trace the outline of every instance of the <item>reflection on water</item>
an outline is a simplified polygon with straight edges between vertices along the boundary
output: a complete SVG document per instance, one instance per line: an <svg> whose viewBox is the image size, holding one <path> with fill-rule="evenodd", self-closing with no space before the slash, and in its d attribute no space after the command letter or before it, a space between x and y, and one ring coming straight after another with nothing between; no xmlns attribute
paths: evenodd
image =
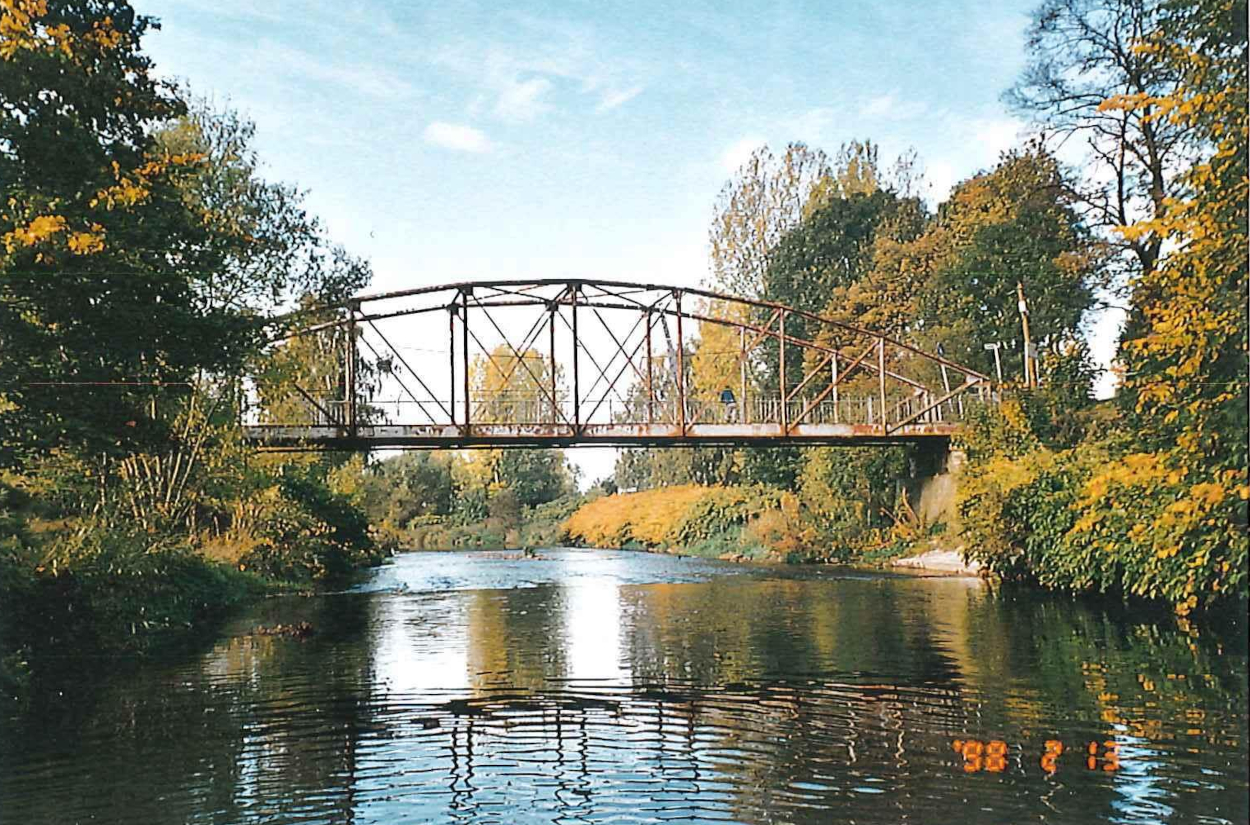
<svg viewBox="0 0 1250 825"><path fill-rule="evenodd" d="M823 569L757 568L622 552L548 551L540 561L470 553L405 555L350 594L268 600L238 622L205 654L125 670L99 662L57 685L35 718L6 725L0 757L0 822L739 822L922 821L995 822L1243 822L1247 820L1246 661L1244 637L1223 641L1183 631L1168 620L1145 622L1060 599L992 592L971 580L902 578ZM307 640L253 634L255 626L310 621L318 632Z"/></svg>

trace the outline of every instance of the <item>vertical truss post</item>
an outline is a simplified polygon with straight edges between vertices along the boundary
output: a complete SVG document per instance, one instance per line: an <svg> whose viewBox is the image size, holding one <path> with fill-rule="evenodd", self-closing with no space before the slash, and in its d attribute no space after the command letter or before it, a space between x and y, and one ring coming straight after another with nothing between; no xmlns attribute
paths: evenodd
<svg viewBox="0 0 1250 825"><path fill-rule="evenodd" d="M579 290L576 284L570 284L568 288L572 303L573 371L573 416L575 433L579 434L581 430L580 411L580 392L579 369L580 342L578 328L578 298Z"/></svg>
<svg viewBox="0 0 1250 825"><path fill-rule="evenodd" d="M559 418L557 392L556 332L555 325L555 315L558 310L558 302L552 301L549 306L548 322L549 332L550 380L551 401L552 405L550 424L556 424Z"/></svg>
<svg viewBox="0 0 1250 825"><path fill-rule="evenodd" d="M887 425L886 404L885 369L885 340L882 336L877 342L879 395L880 405L880 422L884 431Z"/></svg>
<svg viewBox="0 0 1250 825"><path fill-rule="evenodd" d="M456 395L455 379L456 375L455 332L456 307L454 301L447 306L449 322L449 375L450 397L449 409L452 427L456 424L455 417Z"/></svg>
<svg viewBox="0 0 1250 825"><path fill-rule="evenodd" d="M740 337L740 352L739 367L740 377L739 420L740 425L748 422L747 409L747 380L745 327L739 327Z"/></svg>
<svg viewBox="0 0 1250 825"><path fill-rule="evenodd" d="M677 372L676 379L677 385L679 434L684 437L686 433L685 373L684 366L684 351L681 298L683 294L679 291L675 291L677 315L676 320L676 366Z"/></svg>
<svg viewBox="0 0 1250 825"><path fill-rule="evenodd" d="M345 354L345 402L347 434L351 438L355 438L357 434L357 384L356 321L355 317L357 306L350 303L347 308L348 318L346 329Z"/></svg>
<svg viewBox="0 0 1250 825"><path fill-rule="evenodd" d="M652 425L653 421L655 400L654 395L652 337L652 328L653 320L651 311L649 307L646 311L646 351L647 363L646 380L647 400L646 423Z"/></svg>
<svg viewBox="0 0 1250 825"><path fill-rule="evenodd" d="M786 377L786 346L785 325L786 311L782 310L779 316L779 378L781 407L779 420L784 434L788 430L787 392Z"/></svg>
<svg viewBox="0 0 1250 825"><path fill-rule="evenodd" d="M833 423L836 424L840 423L839 403L839 372L838 353L834 351L831 361L831 391L833 407Z"/></svg>
<svg viewBox="0 0 1250 825"><path fill-rule="evenodd" d="M469 297L472 291L472 287L466 287L461 290L462 308L462 363L463 373L462 377L464 401L464 412L463 433L468 436L471 420L470 375L469 342Z"/></svg>

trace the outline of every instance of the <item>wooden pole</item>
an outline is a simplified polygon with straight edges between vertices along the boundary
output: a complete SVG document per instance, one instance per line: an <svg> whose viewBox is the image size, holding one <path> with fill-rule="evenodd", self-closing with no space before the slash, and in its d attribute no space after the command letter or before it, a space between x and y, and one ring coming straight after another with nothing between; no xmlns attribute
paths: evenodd
<svg viewBox="0 0 1250 825"><path fill-rule="evenodd" d="M831 362L831 378L833 410L833 423L838 424L840 415L839 410L838 369L838 353L834 352Z"/></svg>
<svg viewBox="0 0 1250 825"><path fill-rule="evenodd" d="M1037 388L1036 366L1033 359L1029 320L1029 313L1021 281L1017 281L1018 308L1021 318L1024 348L1024 374L1025 386L1030 389Z"/></svg>

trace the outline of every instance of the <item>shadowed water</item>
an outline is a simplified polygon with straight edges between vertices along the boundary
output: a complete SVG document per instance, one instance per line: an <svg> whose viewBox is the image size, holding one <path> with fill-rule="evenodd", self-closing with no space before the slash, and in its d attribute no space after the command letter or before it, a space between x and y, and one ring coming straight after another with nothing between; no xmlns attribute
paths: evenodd
<svg viewBox="0 0 1250 825"><path fill-rule="evenodd" d="M228 626L211 650L131 666L100 660L55 687L30 719L6 724L0 761L0 823L559 822L1003 822L1240 823L1247 821L1247 666L1244 636L1222 639L1157 618L1026 593L995 593L974 580L891 576L827 569L751 567L628 552L553 550L534 560L489 553L412 554L400 557L350 593L269 599ZM254 628L305 621L316 629L308 639L256 634Z"/></svg>

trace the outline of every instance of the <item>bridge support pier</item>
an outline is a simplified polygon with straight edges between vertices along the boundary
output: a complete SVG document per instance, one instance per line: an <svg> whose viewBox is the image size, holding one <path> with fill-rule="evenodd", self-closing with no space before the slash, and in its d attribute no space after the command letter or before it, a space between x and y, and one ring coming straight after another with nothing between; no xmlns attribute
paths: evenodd
<svg viewBox="0 0 1250 825"><path fill-rule="evenodd" d="M948 532L957 528L958 516L956 500L960 470L967 458L962 450L951 449L949 440L936 440L915 446L912 457L911 479L907 486L908 500L925 526L940 523L947 525Z"/></svg>

